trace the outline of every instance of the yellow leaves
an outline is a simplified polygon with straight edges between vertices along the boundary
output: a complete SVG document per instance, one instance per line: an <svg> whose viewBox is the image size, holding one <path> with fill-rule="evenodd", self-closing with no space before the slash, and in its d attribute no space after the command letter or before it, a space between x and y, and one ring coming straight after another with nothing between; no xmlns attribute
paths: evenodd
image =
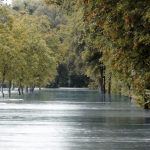
<svg viewBox="0 0 150 150"><path fill-rule="evenodd" d="M11 29L13 20L13 18L10 14L9 11L10 10L4 7L0 7L0 26L4 28L8 28Z"/></svg>
<svg viewBox="0 0 150 150"><path fill-rule="evenodd" d="M9 25L13 28L9 28L1 23L1 19L0 22L0 74L5 64L6 66L7 64L7 70L6 79L13 80L17 82L21 79L22 79L23 84L28 84L28 85L35 82L36 85L36 83L43 84L39 82L43 82L53 79L56 74L56 68L57 64L55 55L47 44L45 40L46 36L45 37L45 33L51 29L50 26L48 19L44 16L39 17L37 16L29 16L28 14L24 15L17 14L16 17L14 14L14 21ZM54 32L52 36L51 34L50 36L53 40L54 37ZM37 81L37 74L41 81Z"/></svg>

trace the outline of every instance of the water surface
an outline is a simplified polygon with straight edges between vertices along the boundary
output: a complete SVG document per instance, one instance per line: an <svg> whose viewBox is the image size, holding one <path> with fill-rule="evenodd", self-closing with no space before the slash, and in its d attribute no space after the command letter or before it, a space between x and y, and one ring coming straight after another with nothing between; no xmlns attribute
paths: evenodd
<svg viewBox="0 0 150 150"><path fill-rule="evenodd" d="M0 100L0 150L150 150L150 111L145 111L131 103L127 97L121 97L116 95L103 97L103 95L99 95L97 91L92 91L85 89L46 89L41 91L37 91L33 94L26 95L23 97L14 96L14 98L19 100Z"/></svg>

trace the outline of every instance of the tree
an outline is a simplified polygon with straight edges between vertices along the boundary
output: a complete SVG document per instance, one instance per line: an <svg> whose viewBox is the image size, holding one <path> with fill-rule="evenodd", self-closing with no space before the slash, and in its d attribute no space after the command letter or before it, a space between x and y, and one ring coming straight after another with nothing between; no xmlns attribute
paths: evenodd
<svg viewBox="0 0 150 150"><path fill-rule="evenodd" d="M20 87L23 85L30 86L28 87L41 86L47 84L47 82L53 79L56 73L56 68L57 64L55 60L56 58L53 52L48 46L46 43L44 34L45 30L42 29L40 23L44 24L45 23L44 18L39 18L44 20L39 23L37 23L37 18L30 16L24 16L26 17L22 17L22 19L19 18L17 27L14 28L14 32L16 35L16 32L19 39L21 38L18 35L19 32L20 36L24 35L22 36L20 43L21 43L19 48L20 50L20 54L22 55L25 63L24 62L24 67L22 67L23 65L20 66L21 68L17 70L21 70L18 72L20 77L18 81L17 81ZM20 25L24 25L24 29L22 26Z"/></svg>
<svg viewBox="0 0 150 150"><path fill-rule="evenodd" d="M0 8L1 13L0 20L0 49L0 75L1 79L2 91L4 97L3 88L4 82L9 82L9 96L11 96L11 83L14 82L19 88L19 94L23 93L23 86L34 88L36 85L40 87L47 84L47 82L52 81L56 75L57 59L56 55L54 54L54 50L51 50L50 45L46 43L47 35L46 37L47 31L51 29L48 19L45 17L34 17L30 15L26 14L25 15L19 14L7 8L4 7ZM40 22L38 21L40 18Z"/></svg>
<svg viewBox="0 0 150 150"><path fill-rule="evenodd" d="M85 23L88 29L87 31L90 35L94 35L94 45L98 43L100 48L103 53L103 59L106 66L106 70L111 68L112 73L116 75L117 73L117 78L122 81L123 85L127 85L134 88L135 92L139 92L142 94L145 88L144 83L149 81L145 79L149 76L149 70L150 66L149 65L150 55L148 50L149 44L149 36L148 32L149 18L149 6L147 5L148 1L147 0L134 2L129 0L127 1L118 0L110 1L106 0L98 1L91 1L89 0L84 2L85 10ZM134 77L131 75L132 71L136 72L135 73ZM109 59L109 64L108 62Z"/></svg>
<svg viewBox="0 0 150 150"><path fill-rule="evenodd" d="M15 52L14 47L15 49L14 39L11 33L12 27L13 18L9 13L8 9L4 7L0 7L0 71L1 85L1 89L3 97L4 97L3 88L4 83L7 78L8 78L10 82L13 75L12 70L14 69L13 62L15 61L15 57L14 59Z"/></svg>

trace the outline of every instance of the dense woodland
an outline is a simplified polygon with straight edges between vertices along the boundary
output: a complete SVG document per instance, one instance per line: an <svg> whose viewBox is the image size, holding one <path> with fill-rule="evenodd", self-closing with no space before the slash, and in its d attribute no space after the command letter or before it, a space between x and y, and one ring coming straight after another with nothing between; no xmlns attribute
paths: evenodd
<svg viewBox="0 0 150 150"><path fill-rule="evenodd" d="M11 92L12 87L18 87L19 91L19 94L23 94L23 89L26 88L27 92L29 87L32 91L36 87L63 87L83 87L98 88L100 92L110 94L114 92L125 95L132 96L136 101L142 105L149 100L149 95L147 94L150 89L150 18L150 0L140 0L136 1L130 0L14 0L11 6L0 6L0 78L2 89L2 93L4 96L3 87L6 84Z"/></svg>

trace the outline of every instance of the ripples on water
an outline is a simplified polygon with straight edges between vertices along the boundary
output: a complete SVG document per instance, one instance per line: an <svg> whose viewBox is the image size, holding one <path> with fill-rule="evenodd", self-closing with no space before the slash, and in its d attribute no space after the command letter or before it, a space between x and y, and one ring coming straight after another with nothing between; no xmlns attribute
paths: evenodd
<svg viewBox="0 0 150 150"><path fill-rule="evenodd" d="M111 99L108 95L105 98L96 91L90 91L86 89L54 89L52 90L46 90L38 92L22 97L14 96L13 99L21 99L19 100L1 100L0 105L0 150L150 150L150 111L146 111L136 107L135 105L131 104L127 97L111 96Z"/></svg>

